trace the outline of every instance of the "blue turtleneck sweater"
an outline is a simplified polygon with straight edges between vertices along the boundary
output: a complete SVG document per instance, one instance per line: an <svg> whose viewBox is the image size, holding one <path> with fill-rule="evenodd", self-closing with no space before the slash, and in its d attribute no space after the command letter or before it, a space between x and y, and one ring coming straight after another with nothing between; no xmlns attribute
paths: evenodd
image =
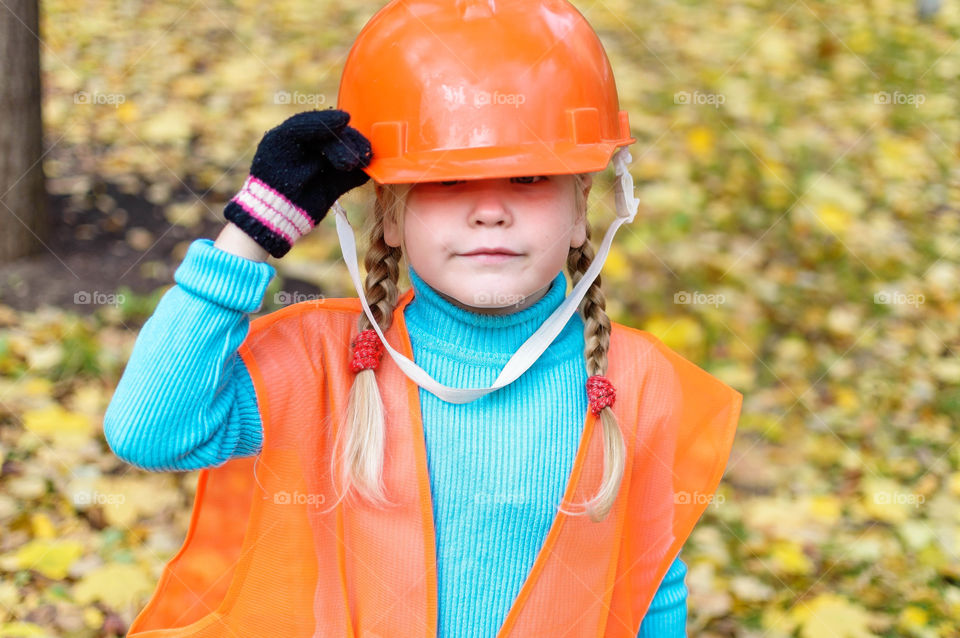
<svg viewBox="0 0 960 638"><path fill-rule="evenodd" d="M450 404L419 388L436 530L439 638L495 636L532 566L553 521L573 465L587 410L583 320L576 312L536 363L512 384L467 404ZM262 441L262 427L252 380L237 350L249 331L249 314L260 309L267 286L277 272L269 263L251 261L216 248L211 239L195 239L173 277L177 284L165 293L140 332L104 419L105 438L116 455L137 467L154 471L189 470L220 465L231 458L258 454ZM403 311L416 363L442 384L458 387L490 386L508 359L566 297L567 279L561 270L546 295L528 308L502 316L468 311L445 300L409 268L414 298ZM640 638L686 636L686 566L678 556L666 575L641 625Z"/></svg>

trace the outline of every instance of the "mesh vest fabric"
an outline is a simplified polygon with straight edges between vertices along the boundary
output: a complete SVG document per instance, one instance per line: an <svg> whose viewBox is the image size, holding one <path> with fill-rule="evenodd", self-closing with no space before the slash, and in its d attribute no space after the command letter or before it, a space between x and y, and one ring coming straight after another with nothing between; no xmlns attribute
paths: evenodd
<svg viewBox="0 0 960 638"><path fill-rule="evenodd" d="M388 420L383 482L395 507L384 510L346 500L332 508L337 498L330 475L330 454L353 378L348 366L360 305L356 298L300 303L255 320L240 351L254 381L263 416L264 444L260 457L234 459L219 467L202 470L187 538L178 554L168 562L154 595L132 624L129 636L322 636L380 638L396 635L436 636L437 592L432 513L417 387L388 359L377 370ZM645 333L613 322L607 375L619 391L614 407L628 448L626 467L615 507L603 522L558 513L530 573L497 636L633 637L664 575L716 491L729 455L742 401L742 395ZM592 497L602 476L602 430L599 419L588 412L574 466L565 491L567 505ZM387 339L399 352L412 356L402 312L413 296L410 289L399 300Z"/></svg>

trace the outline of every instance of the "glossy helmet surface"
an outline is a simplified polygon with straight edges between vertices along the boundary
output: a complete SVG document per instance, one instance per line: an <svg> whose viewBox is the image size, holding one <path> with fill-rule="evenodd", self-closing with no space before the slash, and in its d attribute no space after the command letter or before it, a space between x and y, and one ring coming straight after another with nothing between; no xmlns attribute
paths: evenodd
<svg viewBox="0 0 960 638"><path fill-rule="evenodd" d="M403 183L540 174L562 174L603 171L618 147L632 144L626 111L621 111L611 66L597 34L577 9L565 0L393 0L372 17L359 34L345 62L338 95L338 107L351 115L350 125L370 139L374 156L366 171L377 183Z"/></svg>

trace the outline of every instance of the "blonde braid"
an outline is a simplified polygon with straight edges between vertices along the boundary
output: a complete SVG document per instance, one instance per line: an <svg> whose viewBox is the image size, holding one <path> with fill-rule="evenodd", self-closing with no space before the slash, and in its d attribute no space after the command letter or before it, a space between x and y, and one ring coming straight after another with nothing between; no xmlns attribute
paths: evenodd
<svg viewBox="0 0 960 638"><path fill-rule="evenodd" d="M337 503L346 496L352 485L368 501L380 507L391 504L386 497L382 475L386 436L385 412L374 368L367 368L356 373L351 389L343 428L339 429L335 448L338 452L332 456L332 476L339 476L343 491ZM398 247L391 247L384 241L384 214L395 214L396 194L395 189L385 188L382 195L377 197L374 207L373 224L369 233L369 248L366 253L364 263L367 272L364 290L372 313L384 333L390 328L398 297L399 266L403 251ZM358 321L358 333L372 327L366 313L361 312ZM333 462L339 460L339 473Z"/></svg>
<svg viewBox="0 0 960 638"><path fill-rule="evenodd" d="M598 522L604 519L614 504L624 472L626 452L623 436L611 406L602 408L599 415L602 425L604 448L603 480L594 497L586 503L581 503L591 520ZM579 308L584 319L585 359L587 376L605 375L609 361L607 355L610 342L611 322L605 311L605 298L599 274L589 287ZM568 254L567 265L573 287L578 283L593 261L595 254L590 241L591 229L588 221L586 227L586 241L579 247L571 248ZM577 175L578 195L583 191L579 188L581 175ZM569 514L576 513L560 509Z"/></svg>

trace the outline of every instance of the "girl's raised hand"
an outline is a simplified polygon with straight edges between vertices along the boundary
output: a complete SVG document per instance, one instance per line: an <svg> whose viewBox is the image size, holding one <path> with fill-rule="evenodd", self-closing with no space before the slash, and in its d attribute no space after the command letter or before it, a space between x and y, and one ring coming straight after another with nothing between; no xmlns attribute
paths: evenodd
<svg viewBox="0 0 960 638"><path fill-rule="evenodd" d="M251 237L270 254L277 258L284 256L296 241L321 221L335 201L346 192L367 182L370 178L362 169L368 165L372 157L371 144L361 133L348 125L350 115L342 110L329 109L307 111L296 114L266 133L258 145L247 179L242 188L225 207L224 216Z"/></svg>

